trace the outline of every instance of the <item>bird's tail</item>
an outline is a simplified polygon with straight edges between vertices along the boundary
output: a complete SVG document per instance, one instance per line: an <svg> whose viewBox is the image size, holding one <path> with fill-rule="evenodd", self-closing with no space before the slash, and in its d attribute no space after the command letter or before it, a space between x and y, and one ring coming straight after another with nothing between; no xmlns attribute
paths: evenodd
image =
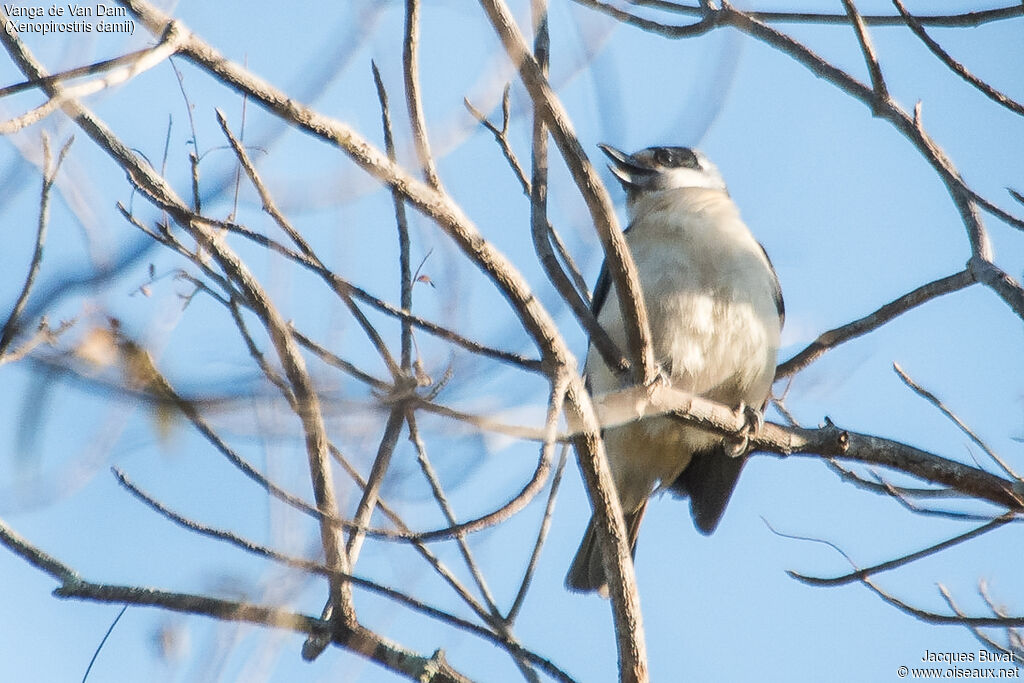
<svg viewBox="0 0 1024 683"><path fill-rule="evenodd" d="M608 597L608 588L594 519L592 517L565 579L565 584L568 589L581 592L597 592L603 597ZM646 506L646 500L638 509L625 515L627 534L631 555L635 555L636 544L639 530Z"/></svg>

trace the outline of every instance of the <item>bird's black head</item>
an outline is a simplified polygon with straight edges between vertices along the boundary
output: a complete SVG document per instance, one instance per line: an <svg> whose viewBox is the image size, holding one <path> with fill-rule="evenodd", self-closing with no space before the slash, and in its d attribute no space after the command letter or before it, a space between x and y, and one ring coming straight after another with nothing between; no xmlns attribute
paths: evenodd
<svg viewBox="0 0 1024 683"><path fill-rule="evenodd" d="M686 147L670 146L649 147L630 155L606 144L599 144L600 149L612 160L608 167L623 186L631 203L642 193L694 187L726 190L726 186L716 166L700 152Z"/></svg>

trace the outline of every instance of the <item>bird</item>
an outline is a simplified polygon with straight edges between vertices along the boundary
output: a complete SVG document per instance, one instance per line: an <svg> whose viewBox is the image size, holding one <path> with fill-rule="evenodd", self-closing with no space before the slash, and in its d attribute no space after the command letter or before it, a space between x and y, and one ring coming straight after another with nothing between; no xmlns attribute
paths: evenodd
<svg viewBox="0 0 1024 683"><path fill-rule="evenodd" d="M686 147L655 146L630 154L601 143L611 171L624 188L629 225L623 234L633 258L648 315L653 350L663 378L670 386L742 410L748 416L746 436L763 425L763 412L769 399L785 312L780 283L768 255L744 222L717 167L700 151ZM688 498L695 527L706 536L716 529L747 457L748 438L726 437L665 415L637 420L603 430L605 451L624 515L631 553L634 557L638 533L649 497L664 490ZM609 593L593 516L564 581L571 591ZM626 336L619 302L604 263L590 305L597 320L620 349L625 348ZM626 388L631 380L612 370L592 344L583 367L587 386L593 396Z"/></svg>

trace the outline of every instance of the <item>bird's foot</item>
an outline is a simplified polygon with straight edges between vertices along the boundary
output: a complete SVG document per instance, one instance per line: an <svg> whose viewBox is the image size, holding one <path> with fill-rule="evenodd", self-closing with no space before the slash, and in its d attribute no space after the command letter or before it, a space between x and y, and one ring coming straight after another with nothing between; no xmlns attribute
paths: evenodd
<svg viewBox="0 0 1024 683"><path fill-rule="evenodd" d="M731 457L740 457L746 454L749 448L750 439L758 434L764 426L764 417L763 412L741 402L736 412L743 416L743 426L733 435L725 440L727 454Z"/></svg>
<svg viewBox="0 0 1024 683"><path fill-rule="evenodd" d="M672 383L670 371L663 367L659 366L658 371L651 380L647 381L644 385L645 390L650 394L654 393L656 388L671 387Z"/></svg>

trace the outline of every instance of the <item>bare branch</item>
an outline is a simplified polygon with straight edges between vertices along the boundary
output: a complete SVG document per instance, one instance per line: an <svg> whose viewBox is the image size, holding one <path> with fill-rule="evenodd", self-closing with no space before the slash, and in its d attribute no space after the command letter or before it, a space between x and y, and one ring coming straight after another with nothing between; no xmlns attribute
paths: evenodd
<svg viewBox="0 0 1024 683"><path fill-rule="evenodd" d="M513 622L516 618L523 604L540 556L540 552L547 537L561 480L568 454L568 447L564 446L553 476L544 513L532 554L528 563L519 589L506 617L506 621Z"/></svg>
<svg viewBox="0 0 1024 683"><path fill-rule="evenodd" d="M523 82L544 119L587 205L605 251L606 261L622 312L630 358L633 364L634 380L640 383L650 383L657 376L657 368L653 353L645 303L642 296L635 265L618 225L610 198L577 138L566 112L544 76L541 66L530 52L524 38L503 0L480 0L513 63L518 65Z"/></svg>
<svg viewBox="0 0 1024 683"><path fill-rule="evenodd" d="M965 288L976 281L973 275L968 269L921 286L883 306L871 314L822 334L807 347L777 367L775 381L790 376L803 369L827 351L845 342L863 335L884 325L910 309L940 296Z"/></svg>
<svg viewBox="0 0 1024 683"><path fill-rule="evenodd" d="M547 155L547 129L536 106L534 116L534 147L540 142L543 150L535 149L533 153L534 163L533 181L527 178L512 148L508 136L509 89L506 88L503 99L503 117L501 129L490 121L466 99L465 104L473 116L492 133L531 203L531 233L536 251L547 276L587 333L591 344L599 351L607 366L624 373L629 367L629 362L607 332L598 322L590 306L590 293L583 278L556 230L547 218L546 209L541 204L546 203L546 189L533 191L539 181L537 158ZM552 249L552 244L558 249L559 255L569 269L572 280L567 277ZM546 166L544 167L542 184L546 184Z"/></svg>
<svg viewBox="0 0 1024 683"><path fill-rule="evenodd" d="M400 278L400 303L403 311L412 312L412 278L410 258L410 246L408 218L404 201L399 191L391 190L394 207L400 252L399 260ZM397 160L392 130L387 94L378 70L376 64L371 62L371 68L380 104L385 148L388 157L393 163ZM404 374L409 374L412 360L412 329L410 320L403 319L401 326L401 366ZM412 94L410 100L410 110L414 108ZM430 160L429 149L425 149L428 161ZM419 113L419 104L414 106ZM409 8L409 12L419 11ZM424 137L424 145L428 144Z"/></svg>
<svg viewBox="0 0 1024 683"><path fill-rule="evenodd" d="M414 142L425 179L434 190L441 190L441 183L431 153L423 109L419 92L418 57L419 31L419 0L405 0L405 38L403 42L403 71L405 83L407 104Z"/></svg>
<svg viewBox="0 0 1024 683"><path fill-rule="evenodd" d="M889 96L877 57L862 17L857 9L853 0L843 0L847 13L856 32L860 46L869 70L874 96L873 109L876 115L880 114L884 103L889 100Z"/></svg>
<svg viewBox="0 0 1024 683"><path fill-rule="evenodd" d="M259 193L264 209L296 244L305 257L311 261L314 266L321 270L327 270L306 241L279 210L261 179L244 148L230 130L223 112L216 110L218 122L251 181ZM401 378L403 374L400 366L396 363L383 339L352 299L347 290L343 288L334 289L347 307L377 351L395 379Z"/></svg>
<svg viewBox="0 0 1024 683"><path fill-rule="evenodd" d="M572 680L545 659L503 636L492 632L473 623L425 603L403 592L352 574L341 574L315 561L290 556L232 533L194 521L172 510L142 490L118 469L114 468L113 472L122 486L151 509L178 525L196 533L228 543L249 553L307 572L328 577L335 576L369 591L397 602L415 611L509 649L529 662L542 668L559 680ZM384 639L358 624L345 628L340 639L335 634L333 642L364 656L369 654L357 648L366 644L365 638L380 644L388 644ZM370 654L371 659L418 681L425 672L418 667L407 669L408 662L380 659ZM322 628L310 634L312 635L322 632ZM399 647L389 643L389 647ZM461 681L469 679L457 678Z"/></svg>
<svg viewBox="0 0 1024 683"><path fill-rule="evenodd" d="M82 581L79 574L70 567L27 541L0 519L0 543L25 560L32 566L40 570L64 584L74 584Z"/></svg>
<svg viewBox="0 0 1024 683"><path fill-rule="evenodd" d="M350 566L354 566L358 557L364 536L360 528L367 526L377 502L377 497L404 423L404 412L401 405L392 408L379 445L376 456L354 516L356 530L348 539L346 546Z"/></svg>
<svg viewBox="0 0 1024 683"><path fill-rule="evenodd" d="M907 24L928 48L935 55L952 71L981 92L990 99L1019 115L1024 115L1024 105L1008 97L971 73L960 63L954 59L933 39L928 35L919 19L911 15L900 0L892 0L894 4Z"/></svg>
<svg viewBox="0 0 1024 683"><path fill-rule="evenodd" d="M72 98L65 103L65 110L94 141L125 168L134 184L156 203L176 217L201 245L213 255L235 283L244 290L247 298L266 326L294 390L305 437L311 478L318 509L328 517L338 517L326 445L327 441L318 398L307 374L304 361L283 319L245 265L205 223L195 220L175 193L149 165L144 163L109 130L107 126L76 100ZM47 73L5 21L0 37L20 68L31 78L43 78ZM347 568L341 555L337 530L327 523L321 523L321 536L329 565L343 571ZM343 583L335 583L332 587L332 598L339 607L338 612L352 617L350 589ZM62 95L62 89L56 84L43 88L52 96Z"/></svg>
<svg viewBox="0 0 1024 683"><path fill-rule="evenodd" d="M587 394L576 372L576 364L553 320L534 295L516 267L486 241L453 201L406 174L348 126L308 110L215 51L190 32L181 52L194 63L303 130L338 145L363 168L393 188L399 189L418 209L435 220L475 264L482 268L506 297L529 334L540 347L552 376L558 376L558 383L568 381L568 417L583 423L587 434L576 442L587 478L588 490L596 504L596 518L606 534L602 547L608 554L614 609L620 637L620 654L639 681L647 678L639 606L623 520ZM552 124L561 131L555 138L574 150L569 166L582 174L576 183L584 185L595 215L600 218L602 238L609 239L629 258L622 236L614 227L612 207L591 166L581 167L576 162L585 158L564 117ZM142 0L120 0L150 30L161 32L169 17ZM646 334L638 333L629 349L644 360L639 375L654 377L654 366L645 319L641 326ZM620 296L639 293L634 268L628 289L623 286L628 272L619 260L612 269ZM549 109L554 101L549 88L541 87ZM521 56L525 49L517 28L515 45ZM626 311L635 297L624 301ZM506 10L501 17L510 19Z"/></svg>
<svg viewBox="0 0 1024 683"><path fill-rule="evenodd" d="M852 572L843 576L828 578L811 577L788 569L787 574L804 583L817 586L833 586L862 581L869 576L904 566L918 560L982 535L1013 521L1020 519L1017 513L1007 513L983 525L964 533L923 549L886 562Z"/></svg>

